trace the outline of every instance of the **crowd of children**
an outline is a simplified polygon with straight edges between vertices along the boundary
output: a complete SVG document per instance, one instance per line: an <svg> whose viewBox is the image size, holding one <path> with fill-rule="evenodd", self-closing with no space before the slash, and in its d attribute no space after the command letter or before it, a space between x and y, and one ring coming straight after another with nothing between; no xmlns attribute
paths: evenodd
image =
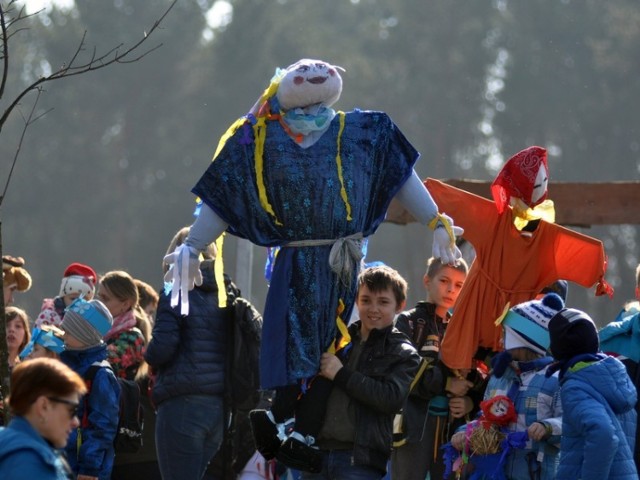
<svg viewBox="0 0 640 480"><path fill-rule="evenodd" d="M549 175L545 148L532 146L509 158L491 186L493 201L473 195L434 179L421 182L413 168L419 155L386 113L358 110L344 113L331 108L342 92L341 68L319 60L303 59L278 72L248 114L234 123L223 137L212 162L193 190L200 200L196 222L178 233L164 258L166 283L158 299L125 271L113 270L99 275L88 265L73 263L65 269L57 296L45 299L33 327L25 311L10 305L6 312L6 339L16 396L7 403L15 417L0 436L20 439L50 464L50 478L63 478L68 471L78 480L141 478L200 479L223 440L228 423L225 396L229 388L228 367L230 311L220 262L216 263L213 243L226 231L276 251L264 313L260 376L262 388L276 391L270 409L254 409L249 416L257 452L248 466L268 477L277 461L301 471L302 480L377 480L391 472L391 479L441 480L450 476L472 479L637 479L636 420L639 349L620 338L618 331L635 333L638 318L632 306L600 335L613 355L602 354L596 325L586 312L566 307L557 292L534 298L545 287L563 278L603 294L613 292L604 279L605 257L602 242L553 223L552 210L546 201ZM387 266L362 267L367 239L377 231L393 198L406 207L420 223L433 229L433 254L424 277L426 300L405 312L408 285L397 270ZM129 456L115 454L122 380L138 382L145 394L152 392L147 409L156 434L146 439L148 451ZM4 305L32 286L23 258L3 257ZM33 405L26 408L19 389L31 372L30 361L67 379L64 388L34 389ZM16 451L0 445L0 474L15 471ZM463 261L456 240L461 235L475 247L473 264ZM67 443L41 426L50 419L68 430ZM50 415L54 403L69 406L65 417ZM64 457L41 446L43 442L65 449Z"/></svg>
<svg viewBox="0 0 640 480"><path fill-rule="evenodd" d="M441 348L460 295L465 289L469 268L463 258L447 263L436 257L429 258L423 281L426 299L405 311L407 284L397 271L384 265L361 269L355 280L355 318L343 332L341 347L321 353L317 375L305 388L309 391L324 389L321 404L300 393L296 383L288 406L294 418L282 423L269 410L253 410L253 429L257 450L237 478L289 478L298 474L303 479L451 479L637 479L638 451L638 409L640 310L637 301L627 303L616 320L599 330L586 312L565 307L568 283L561 279L541 289L537 298L513 305L499 317L501 348L479 348L464 354L471 359L471 368L454 368L444 360ZM225 372L228 305L220 307L219 285L214 268L215 248L212 243L198 262L203 281L188 293L191 310L185 317L174 303L170 283L158 295L149 285L118 269L99 275L89 266L74 262L64 270L58 296L45 299L33 323L26 311L14 305L16 292L28 291L32 283L23 259L9 256L3 259L6 341L10 370L20 372L17 366L42 358L61 362L83 379L86 391L76 386L67 372L69 395L83 394L74 407L65 454L46 457L79 480L143 478L219 478L207 473L207 466L222 444L225 428ZM120 389L118 377L139 383L146 401L145 449L131 454L115 454L114 441L118 430ZM9 402L15 428L28 429L30 412ZM12 449L0 450L0 474L15 467ZM188 226L176 233L167 254L184 242L190 232ZM314 437L295 436L309 424ZM640 265L636 272L636 296L640 301ZM7 428L0 435L21 435ZM36 429L45 439L49 432Z"/></svg>
<svg viewBox="0 0 640 480"><path fill-rule="evenodd" d="M502 320L504 350L492 356L490 373L477 369L460 378L443 363L437 353L468 270L464 259L451 266L430 257L423 281L427 299L404 311L407 285L396 270L383 265L364 269L357 278L356 321L349 326L351 343L345 356L323 353L318 374L333 383L324 420L316 440L319 465L315 472L301 472L304 479L341 478L382 478L389 469L391 479L497 478L514 479L609 478L636 479L636 395L638 348L632 341L638 330L638 302L628 302L618 319L599 330L586 312L565 307L567 282L559 282L544 289L537 299L512 306ZM224 363L224 340L224 325L219 332L198 326L200 296L206 310L217 309L216 285L211 260L205 260L201 266L206 282L192 292L192 309L186 326L165 291L161 297L156 337L146 337L136 325L148 321L133 294L122 294L137 284L123 271L108 272L95 283L96 291L79 292L64 309L59 325L44 323L32 327L28 314L14 305L6 308L7 345L12 368L38 358L60 360L83 379L91 367L99 369L74 411L79 424L71 430L62 461L80 479L118 479L113 444L118 422L118 375L134 379L145 360L135 353L151 348L145 355L158 374L154 399L162 414L172 396L188 400L189 416L206 409L210 371L180 370L182 363L203 349L195 347L211 335L210 359L197 364ZM189 443L195 424L186 431L172 430L182 414L172 406L158 432L163 446L170 437L175 444L169 449L159 449L162 468L137 471L148 478L184 478L187 463L196 469L188 478L200 478L222 440L222 417L213 413L202 416L202 422L211 422L212 443L197 463L194 456L200 447ZM481 451L476 442L498 441L476 433L490 431L480 409L487 401L504 397L512 403L515 414L500 429L503 440L491 454ZM245 478L295 474L274 467L256 452L249 464L261 466ZM390 427L398 411L404 413L400 439L394 437ZM109 342L135 329L131 342ZM13 465L0 451L0 472ZM223 381L212 395L222 401ZM114 312L123 326L115 332ZM518 431L520 444L511 440ZM185 342L192 347L175 350ZM188 327L195 330L189 342ZM222 409L213 402L207 408ZM206 402L197 407L200 396Z"/></svg>

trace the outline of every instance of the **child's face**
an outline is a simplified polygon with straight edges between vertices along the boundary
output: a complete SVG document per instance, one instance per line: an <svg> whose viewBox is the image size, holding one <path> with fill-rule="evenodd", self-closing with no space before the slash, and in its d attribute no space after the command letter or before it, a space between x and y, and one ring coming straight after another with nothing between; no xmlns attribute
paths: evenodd
<svg viewBox="0 0 640 480"><path fill-rule="evenodd" d="M68 306L81 295L77 292L74 292L63 296L62 298L65 305L66 306Z"/></svg>
<svg viewBox="0 0 640 480"><path fill-rule="evenodd" d="M453 307L460 293L466 277L465 273L448 266L444 266L432 279L425 274L423 280L427 294L427 300L437 306L439 310L437 313L441 316L448 310Z"/></svg>
<svg viewBox="0 0 640 480"><path fill-rule="evenodd" d="M155 321L156 311L158 306L151 303L145 307L144 310L152 325Z"/></svg>
<svg viewBox="0 0 640 480"><path fill-rule="evenodd" d="M398 304L391 288L375 292L371 292L366 285L361 285L359 288L356 304L361 322L361 335L363 340L367 339L371 330L378 329L384 329L392 324L396 314L404 308L405 302Z"/></svg>
<svg viewBox="0 0 640 480"><path fill-rule="evenodd" d="M47 349L38 343L34 344L32 352L26 357L30 359L41 358L56 358L56 354L53 352Z"/></svg>
<svg viewBox="0 0 640 480"><path fill-rule="evenodd" d="M65 332L63 336L63 340L66 348L71 349L77 349L84 348L87 346L84 344L75 337L66 332Z"/></svg>
<svg viewBox="0 0 640 480"><path fill-rule="evenodd" d="M17 352L25 340L26 336L26 333L22 319L18 317L14 317L14 318L6 323L6 335L7 347L10 352Z"/></svg>

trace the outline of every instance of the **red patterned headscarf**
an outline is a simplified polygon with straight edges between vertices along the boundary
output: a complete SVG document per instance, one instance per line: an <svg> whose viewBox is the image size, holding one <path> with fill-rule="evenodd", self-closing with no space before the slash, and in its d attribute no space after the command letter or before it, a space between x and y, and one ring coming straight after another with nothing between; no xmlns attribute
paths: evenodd
<svg viewBox="0 0 640 480"><path fill-rule="evenodd" d="M520 199L531 208L541 203L547 198L547 191L534 203L532 201L532 196L538 173L542 164L548 177L547 150L537 146L531 146L517 153L508 160L499 173L491 186L491 191L499 213L502 213L509 204L510 197L514 197Z"/></svg>

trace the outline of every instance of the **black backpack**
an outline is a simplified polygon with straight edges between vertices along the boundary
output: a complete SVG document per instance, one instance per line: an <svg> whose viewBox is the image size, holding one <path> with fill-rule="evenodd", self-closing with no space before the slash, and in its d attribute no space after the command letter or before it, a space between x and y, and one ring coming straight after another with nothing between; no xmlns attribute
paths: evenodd
<svg viewBox="0 0 640 480"><path fill-rule="evenodd" d="M143 440L144 417L143 410L141 403L141 392L140 387L136 381L116 377L120 388L119 413L119 418L116 436L114 440L115 453L135 453L139 451L142 446ZM84 397L84 412L81 424L85 428L88 424L88 399L93 381L98 370L103 367L112 369L108 362L104 361L105 362L95 363L90 366L86 374L84 379L87 386L87 393Z"/></svg>
<svg viewBox="0 0 640 480"><path fill-rule="evenodd" d="M226 277L230 316L227 333L227 341L229 346L226 364L225 412L231 417L231 421L225 431L222 445L210 463L207 472L213 473L219 478L235 478L255 452L255 448L248 417L249 412L257 407L262 397L259 379L259 364L262 329L262 316L250 302L240 296L240 290Z"/></svg>

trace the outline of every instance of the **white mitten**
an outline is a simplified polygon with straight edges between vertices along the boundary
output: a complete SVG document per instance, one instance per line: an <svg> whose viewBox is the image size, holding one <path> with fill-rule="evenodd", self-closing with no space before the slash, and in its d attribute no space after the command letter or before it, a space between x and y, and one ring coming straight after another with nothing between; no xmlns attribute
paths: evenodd
<svg viewBox="0 0 640 480"><path fill-rule="evenodd" d="M179 301L181 305L181 315L188 315L189 309L188 296L188 292L196 286L202 285L203 279L199 266L200 266L199 253L196 249L183 243L174 250L174 252L164 257L164 262L171 266L164 277L165 282L172 283L171 298L171 307L177 306Z"/></svg>
<svg viewBox="0 0 640 480"><path fill-rule="evenodd" d="M464 231L461 227L455 226L452 218L443 213L437 215L428 226L434 229L433 245L432 250L432 256L436 258L440 258L442 263L452 265L456 263L458 259L462 257L461 251L456 245L456 237L462 235Z"/></svg>

